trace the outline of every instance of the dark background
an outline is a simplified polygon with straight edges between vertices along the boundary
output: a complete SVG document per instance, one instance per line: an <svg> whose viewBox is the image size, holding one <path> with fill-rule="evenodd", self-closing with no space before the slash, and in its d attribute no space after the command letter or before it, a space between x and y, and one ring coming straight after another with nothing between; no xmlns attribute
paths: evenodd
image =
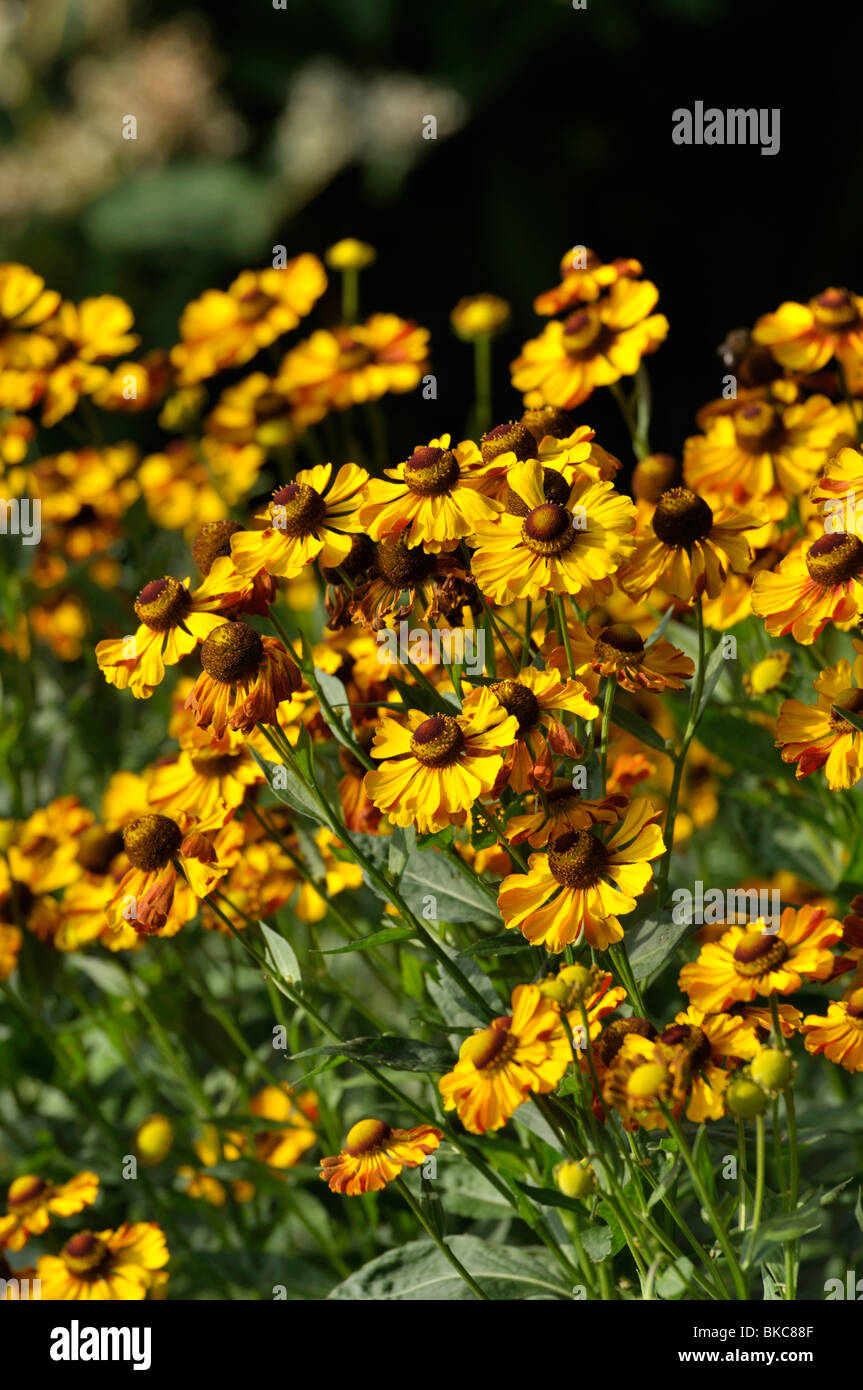
<svg viewBox="0 0 863 1390"><path fill-rule="evenodd" d="M672 332L650 367L654 390L653 448L678 453L700 403L719 394L723 369L715 350L729 329L750 323L786 298L806 299L832 283L860 289L859 83L854 60L861 28L852 5L832 3L800 7L715 0L592 0L579 12L566 0L438 0L432 5L393 0L288 0L287 10L274 10L269 0L191 9L165 3L131 4L125 26L135 36L195 15L212 41L218 90L245 122L245 144L224 160L180 147L155 171L145 168L147 130L122 149L115 184L69 213L27 216L6 227L4 253L27 260L69 296L113 290L131 301L147 346L170 345L183 304L209 286L225 286L243 265L267 264L274 243L319 252L343 234L365 237L379 249L379 262L363 277L363 309L390 309L431 327L438 402L396 401L391 437L400 454L439 431L463 427L471 391L470 354L449 335L448 312L462 294L490 289L513 304L513 323L496 347L496 415L518 411L505 366L542 325L530 307L535 293L556 283L559 258L572 244L585 243L605 257L636 256L657 285ZM381 156L347 163L299 206L292 206L274 158L274 130L296 75L326 57L362 79L397 70L450 87L466 104L464 124L448 138L418 142L410 169ZM700 100L707 106L781 108L781 149L773 158L754 147L677 147L671 142L672 111ZM44 101L61 113L68 102L68 65L86 48L111 55L116 33L81 35L70 22L52 63L40 75ZM603 392L579 412L613 450L627 451L615 406ZM9 123L9 135L25 147L33 124L29 106ZM332 321L339 316L335 283L320 312Z"/></svg>

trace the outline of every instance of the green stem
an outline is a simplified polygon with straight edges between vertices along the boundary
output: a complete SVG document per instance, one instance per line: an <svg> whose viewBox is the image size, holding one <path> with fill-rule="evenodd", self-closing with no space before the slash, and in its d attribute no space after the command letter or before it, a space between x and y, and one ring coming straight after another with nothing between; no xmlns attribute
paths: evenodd
<svg viewBox="0 0 863 1390"><path fill-rule="evenodd" d="M395 1179L395 1184L410 1209L435 1244L477 1298L489 1302L489 1296L483 1291L446 1243L437 1233L430 1222L426 1218L421 1206L412 1193L403 1178L400 1176Z"/></svg>
<svg viewBox="0 0 863 1390"><path fill-rule="evenodd" d="M692 1182L701 1204L708 1214L710 1222L729 1267L738 1299L744 1301L747 1297L746 1283L735 1253L727 1235L724 1224L707 1189L700 1176L688 1143L678 1122L667 1107L663 1106L669 1128L674 1137L680 1152L689 1171Z"/></svg>

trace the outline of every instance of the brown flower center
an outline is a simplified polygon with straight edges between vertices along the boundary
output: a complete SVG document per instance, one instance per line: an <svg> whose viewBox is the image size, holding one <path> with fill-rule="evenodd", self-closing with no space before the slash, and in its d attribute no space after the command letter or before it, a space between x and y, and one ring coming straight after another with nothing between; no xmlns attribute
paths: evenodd
<svg viewBox="0 0 863 1390"><path fill-rule="evenodd" d="M684 1049L688 1055L687 1059L692 1070L701 1070L711 1059L711 1047L709 1039L702 1029L692 1024L683 1023L681 1024L672 1024L661 1033L660 1040L667 1045Z"/></svg>
<svg viewBox="0 0 863 1390"><path fill-rule="evenodd" d="M846 1001L846 1011L849 1016L855 1020L863 1018L863 988L858 988L850 995Z"/></svg>
<svg viewBox="0 0 863 1390"><path fill-rule="evenodd" d="M519 461L535 458L536 440L523 423L511 422L496 426L485 434L480 441L480 448L484 464L488 465L503 454L513 452Z"/></svg>
<svg viewBox="0 0 863 1390"><path fill-rule="evenodd" d="M653 530L660 541L669 546L686 547L707 536L713 524L713 513L708 503L686 487L675 487L663 493L657 504L653 520Z"/></svg>
<svg viewBox="0 0 863 1390"><path fill-rule="evenodd" d="M134 604L134 608L139 620L152 630L159 632L168 631L180 625L191 609L191 596L188 589L173 577L165 577L150 582L141 590Z"/></svg>
<svg viewBox="0 0 863 1390"><path fill-rule="evenodd" d="M259 669L264 655L264 649L261 637L252 627L243 622L226 622L213 630L201 645L200 653L203 669L215 679L224 684L233 685L253 678Z"/></svg>
<svg viewBox="0 0 863 1390"><path fill-rule="evenodd" d="M534 694L528 687L512 678L494 683L491 687L491 692L510 715L514 715L518 720L518 734L522 735L530 731L538 722L540 715L540 707Z"/></svg>
<svg viewBox="0 0 863 1390"><path fill-rule="evenodd" d="M429 553L420 545L409 547L403 533L394 541L383 541L378 545L377 556L377 564L382 577L395 589L411 588L429 577L435 567L435 556Z"/></svg>
<svg viewBox="0 0 863 1390"><path fill-rule="evenodd" d="M108 870L113 859L123 848L123 838L119 832L111 832L101 826L95 826L86 830L79 840L77 855L78 863L88 872L103 876Z"/></svg>
<svg viewBox="0 0 863 1390"><path fill-rule="evenodd" d="M447 766L455 762L464 746L464 734L455 717L447 716L434 716L422 722L412 736L410 746L413 756L425 766L434 768Z"/></svg>
<svg viewBox="0 0 863 1390"><path fill-rule="evenodd" d="M745 932L733 954L734 967L738 975L748 978L761 977L778 968L788 956L788 947L780 937L754 929Z"/></svg>
<svg viewBox="0 0 863 1390"><path fill-rule="evenodd" d="M418 447L404 465L404 481L411 492L421 496L441 496L447 493L455 486L460 476L459 464L454 453L450 450L444 450L438 447Z"/></svg>
<svg viewBox="0 0 863 1390"><path fill-rule="evenodd" d="M556 407L546 406L524 411L521 422L532 434L537 443L547 436L562 439L570 437L575 432L575 421L569 413Z"/></svg>
<svg viewBox="0 0 863 1390"><path fill-rule="evenodd" d="M9 1194L7 1198L7 1204L10 1209L20 1209L38 1204L40 1198L49 1185L41 1178L34 1176L28 1181L27 1185L18 1187L14 1192Z"/></svg>
<svg viewBox="0 0 863 1390"><path fill-rule="evenodd" d="M831 588L842 584L860 575L863 570L863 545L855 535L839 532L819 537L809 548L806 558L806 564L810 577L824 588Z"/></svg>
<svg viewBox="0 0 863 1390"><path fill-rule="evenodd" d="M810 302L816 322L824 329L846 329L858 321L858 312L853 296L845 289L830 288Z"/></svg>
<svg viewBox="0 0 863 1390"><path fill-rule="evenodd" d="M643 641L637 630L628 624L620 623L603 628L594 644L594 655L599 662L617 667L626 667L640 664L645 654L645 649Z"/></svg>
<svg viewBox="0 0 863 1390"><path fill-rule="evenodd" d="M570 490L570 485L562 474L555 469L546 467L543 471L543 491L546 501L562 506L568 501ZM530 514L530 507L511 487L507 489L505 504L507 513L511 515L526 517Z"/></svg>
<svg viewBox="0 0 863 1390"><path fill-rule="evenodd" d="M195 771L204 777L210 779L219 779L230 775L236 771L238 763L242 756L241 752L233 753L213 753L201 748L190 755L190 760Z"/></svg>
<svg viewBox="0 0 863 1390"><path fill-rule="evenodd" d="M339 584L343 582L341 571L352 580L364 575L376 558L376 551L374 543L364 532L351 536L351 548L349 553L341 563L337 569L322 566L322 571L325 581L330 584Z"/></svg>
<svg viewBox="0 0 863 1390"><path fill-rule="evenodd" d="M390 1127L383 1122L376 1119L365 1119L354 1125L349 1132L346 1138L346 1150L352 1157L357 1157L382 1146L389 1138L392 1132Z"/></svg>
<svg viewBox="0 0 863 1390"><path fill-rule="evenodd" d="M756 454L774 452L785 442L786 437L778 412L765 402L755 402L738 411L733 419L738 446L749 453Z"/></svg>
<svg viewBox="0 0 863 1390"><path fill-rule="evenodd" d="M511 1017L501 1017L491 1026L474 1034L466 1040L460 1051L460 1060L469 1060L479 1070L502 1066L512 1055L516 1047L516 1041L509 1032L512 1021Z"/></svg>
<svg viewBox="0 0 863 1390"><path fill-rule="evenodd" d="M253 408L256 423L263 423L273 420L290 413L290 407L285 397L278 392L272 391L265 391L255 399Z"/></svg>
<svg viewBox="0 0 863 1390"><path fill-rule="evenodd" d="M574 889L590 887L598 881L607 863L607 851L601 841L588 830L568 831L550 843L548 853L548 867L553 876L561 885Z"/></svg>
<svg viewBox="0 0 863 1390"><path fill-rule="evenodd" d="M565 321L563 327L563 348L570 357L585 358L599 355L609 343L612 336L604 326L597 312L584 309L571 314Z"/></svg>
<svg viewBox="0 0 863 1390"><path fill-rule="evenodd" d="M133 866L147 872L164 868L178 851L183 840L182 830L172 818L158 814L147 814L131 822L123 831L123 840L126 853Z"/></svg>
<svg viewBox="0 0 863 1390"><path fill-rule="evenodd" d="M651 1040L656 1038L657 1030L649 1020L638 1016L632 1016L628 1018L612 1021L604 1031L599 1041L598 1048L601 1059L605 1065L609 1066L619 1051L626 1036L633 1033Z"/></svg>
<svg viewBox="0 0 863 1390"><path fill-rule="evenodd" d="M200 529L192 546L192 556L201 575L205 577L209 574L212 565L217 558L231 556L231 536L242 529L240 523L229 519L206 523Z"/></svg>
<svg viewBox="0 0 863 1390"><path fill-rule="evenodd" d="M521 530L521 538L525 545L535 554L545 558L560 555L572 546L576 537L572 515L565 506L554 502L548 502L531 510L524 520Z"/></svg>
<svg viewBox="0 0 863 1390"><path fill-rule="evenodd" d="M269 509L272 527L286 537L295 538L311 535L326 516L326 504L322 496L306 483L290 483L276 490L273 495Z"/></svg>
<svg viewBox="0 0 863 1390"><path fill-rule="evenodd" d="M109 1247L91 1232L82 1231L71 1238L63 1248L61 1253L63 1261L71 1272L78 1274L92 1274L103 1265L110 1255Z"/></svg>

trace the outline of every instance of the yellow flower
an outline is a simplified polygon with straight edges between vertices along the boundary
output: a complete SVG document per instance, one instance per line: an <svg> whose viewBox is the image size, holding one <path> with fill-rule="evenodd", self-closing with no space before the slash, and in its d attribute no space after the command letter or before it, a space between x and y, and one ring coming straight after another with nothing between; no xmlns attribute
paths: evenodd
<svg viewBox="0 0 863 1390"><path fill-rule="evenodd" d="M796 700L786 700L781 707L776 727L776 746L782 749L782 761L796 764L798 780L824 767L830 790L845 789L855 785L863 774L863 734L835 711L845 709L857 713L863 710L863 654L858 655L853 670L846 658L821 672L814 682L819 702L813 707ZM863 644L858 642L855 646L860 654Z"/></svg>
<svg viewBox="0 0 863 1390"><path fill-rule="evenodd" d="M724 1112L724 1094L730 1075L728 1068L754 1056L759 1048L758 1035L753 1025L743 1018L725 1013L706 1014L691 1004L688 1009L677 1014L674 1022L659 1035L660 1042L677 1050L676 1065L682 1083L689 1092L685 1115L695 1123L721 1118Z"/></svg>
<svg viewBox="0 0 863 1390"><path fill-rule="evenodd" d="M753 331L754 342L766 345L776 360L787 369L811 374L820 371L834 355L850 374L859 371L863 361L863 299L845 289L829 288L805 304L785 301L775 313L765 315L758 320Z"/></svg>
<svg viewBox="0 0 863 1390"><path fill-rule="evenodd" d="M373 540L396 539L404 532L407 546L413 548L423 544L430 551L452 550L464 538L470 538L481 522L495 518L501 506L485 494L487 471L481 455L470 442L450 448L451 438L446 434L427 445L415 448L409 459L392 469L385 470L390 481L370 479L359 515L361 526Z"/></svg>
<svg viewBox="0 0 863 1390"><path fill-rule="evenodd" d="M507 928L519 928L527 941L555 953L582 939L596 949L604 949L624 936L618 916L632 911L652 876L651 861L660 855L665 847L653 807L645 800L633 801L624 819L605 843L590 829L570 830L549 843L548 852L530 855L528 873L513 873L503 880L497 900Z"/></svg>
<svg viewBox="0 0 863 1390"><path fill-rule="evenodd" d="M7 1215L0 1217L0 1251L4 1248L14 1251L22 1249L31 1235L42 1235L51 1224L51 1217L66 1217L76 1214L95 1201L98 1195L99 1179L95 1173L86 1170L64 1184L53 1184L35 1175L23 1175L14 1180L7 1193Z"/></svg>
<svg viewBox="0 0 863 1390"><path fill-rule="evenodd" d="M266 523L262 530L238 532L231 539L232 558L240 573L250 575L264 569L270 574L293 579L312 561L319 557L323 565L334 568L342 563L351 551L351 534L361 531L360 508L368 479L368 472L349 462L340 468L331 484L332 463L299 472L294 481L279 488L274 492L266 512L256 518Z"/></svg>
<svg viewBox="0 0 863 1390"><path fill-rule="evenodd" d="M776 571L760 570L754 577L751 594L752 612L764 619L766 631L773 637L792 635L794 640L804 645L813 644L829 621L838 624L848 623L858 612L863 574L863 543L855 535L830 531L811 542L796 546L780 563Z"/></svg>
<svg viewBox="0 0 863 1390"><path fill-rule="evenodd" d="M108 925L115 933L130 925L138 934L151 935L163 932L168 923L178 883L178 866L183 875L179 879L186 898L191 897L187 919L197 910L193 900L203 898L226 872L225 866L219 863L210 832L223 824L228 812L224 805L208 820L190 824L188 817L182 817L183 826L172 818L159 814L145 814L128 824L123 833L125 851L130 863L106 907Z"/></svg>
<svg viewBox="0 0 863 1390"><path fill-rule="evenodd" d="M685 1089L675 1071L676 1049L633 1032L626 1035L602 1079L602 1091L607 1106L616 1110L621 1117L624 1129L631 1132L639 1128L649 1130L667 1128L666 1110L679 1117L685 1102Z"/></svg>
<svg viewBox="0 0 863 1390"><path fill-rule="evenodd" d="M10 367L20 370L43 367L53 359L53 349L39 331L47 320L51 319L60 305L61 296L55 291L46 289L44 280L29 268L21 264L7 262L0 264L0 370Z"/></svg>
<svg viewBox="0 0 863 1390"><path fill-rule="evenodd" d="M778 931L772 933L761 919L747 927L733 926L717 940L704 945L697 960L683 967L678 982L696 1007L707 1013L721 1012L736 1002L748 1003L758 995L789 994L799 990L804 979L826 980L831 976L834 957L828 949L842 937L842 923L827 916L825 908L806 905L798 910L787 908L782 914Z"/></svg>
<svg viewBox="0 0 863 1390"><path fill-rule="evenodd" d="M507 750L503 764L507 783L517 794L539 786L550 788L554 778L553 754L578 758L583 750L554 715L555 711L568 712L588 721L599 717L599 707L590 702L585 686L579 681L564 679L554 669L542 671L527 666L514 678L495 682L488 688L508 714L514 715L518 722L518 736L514 745Z"/></svg>
<svg viewBox="0 0 863 1390"><path fill-rule="evenodd" d="M318 1108L315 1093L308 1090L295 1097L287 1084L266 1086L249 1101L250 1112L261 1119L276 1122L279 1127L273 1130L264 1130L255 1134L254 1143L258 1159L270 1167L280 1169L294 1166L317 1141L315 1126L318 1120Z"/></svg>
<svg viewBox="0 0 863 1390"><path fill-rule="evenodd" d="M512 844L519 844L526 840L534 848L539 848L569 831L583 830L597 823L614 824L620 819L628 803L627 797L621 794L610 794L599 800L591 800L583 797L566 778L555 778L550 786L543 791L544 803L539 794L534 798L534 809L526 814L511 817L507 824L507 837Z"/></svg>
<svg viewBox="0 0 863 1390"><path fill-rule="evenodd" d="M109 1229L98 1232L82 1231L73 1236L63 1247L59 1256L45 1255L38 1260L37 1274L42 1283L41 1298L50 1301L128 1301L143 1300L158 1281L158 1272L170 1259L163 1232L153 1223L125 1223L115 1231Z"/></svg>
<svg viewBox="0 0 863 1390"><path fill-rule="evenodd" d="M441 1078L439 1088L446 1110L455 1110L466 1129L476 1134L499 1130L531 1093L546 1094L557 1086L572 1059L571 1048L561 1020L559 1007L555 1001L544 997L536 985L519 985L513 990L510 1015L494 1019L488 1027L473 1034L462 1043L457 1064L452 1071Z"/></svg>
<svg viewBox="0 0 863 1390"><path fill-rule="evenodd" d="M312 418L303 419L301 412L297 411L288 395L279 390L276 380L262 372L256 372L223 391L215 408L207 418L206 429L210 435L234 444L254 444L265 450L281 448L293 442L304 426L319 417L319 412L312 412Z"/></svg>
<svg viewBox="0 0 863 1390"><path fill-rule="evenodd" d="M129 332L134 322L132 311L122 299L110 294L83 300L78 306L63 301L55 315L41 327L54 348L54 360L47 368L41 397L43 423L49 427L74 410L81 395L91 395L109 382L111 374L101 362L107 358L119 356L135 348L139 341L138 335Z"/></svg>
<svg viewBox="0 0 863 1390"><path fill-rule="evenodd" d="M863 455L858 448L844 447L823 467L809 494L811 500L822 504L821 508L827 532L847 531L863 539L860 533L863 529Z"/></svg>
<svg viewBox="0 0 863 1390"><path fill-rule="evenodd" d="M656 350L668 333L668 321L663 315L651 313L658 299L658 291L651 282L624 278L616 281L603 299L579 308L564 321L555 320L548 324L539 337L524 344L522 355L512 363L512 385L523 393L526 407L548 405L571 409L588 398L597 387L610 385L637 371L643 356Z"/></svg>
<svg viewBox="0 0 863 1390"><path fill-rule="evenodd" d="M505 328L510 319L510 306L503 298L490 294L484 293L462 298L451 312L451 322L454 332L465 341L474 341L480 338L490 338L495 336Z"/></svg>
<svg viewBox="0 0 863 1390"><path fill-rule="evenodd" d="M228 728L221 737L214 739L210 744L181 749L175 758L159 762L153 772L148 791L149 801L154 810L174 816L181 812L207 819L221 802L233 810L242 804L248 788L266 779L248 752L243 737Z"/></svg>
<svg viewBox="0 0 863 1390"><path fill-rule="evenodd" d="M300 673L279 640L266 636L262 637L248 624L238 621L220 624L202 643L200 656L203 669L186 701L186 707L191 709L200 728L212 728L214 738L221 739L228 727L237 732L250 733L257 723L279 724L278 706L302 686Z"/></svg>
<svg viewBox="0 0 863 1390"><path fill-rule="evenodd" d="M151 581L140 591L134 606L140 625L132 636L100 641L95 650L97 661L106 681L120 689L130 688L135 698L148 699L164 678L166 665L175 665L225 621L218 611L230 606L242 584L236 577L229 562L222 560L195 591L190 590L188 577L182 582L170 576Z"/></svg>
<svg viewBox="0 0 863 1390"><path fill-rule="evenodd" d="M567 618L567 626L575 673L594 695L598 689L600 676L613 677L623 688L635 693L643 690L660 691L685 689L684 681L693 678L694 662L666 640L661 639L647 645L634 627L626 623L615 623L599 628L586 628L574 618ZM568 653L553 629L544 643L544 652L549 665L560 670L568 670Z"/></svg>
<svg viewBox="0 0 863 1390"><path fill-rule="evenodd" d="M743 686L748 695L756 698L771 692L782 684L791 666L792 660L791 654L786 651L775 651L754 664L743 676Z"/></svg>
<svg viewBox="0 0 863 1390"><path fill-rule="evenodd" d="M319 330L287 353L282 362L276 378L277 389L291 394L297 408L303 411L316 410L321 414L330 409L344 410L355 404L378 400L388 392L403 393L416 388L428 366L428 330L392 314L373 314L362 324L342 325L330 330Z"/></svg>
<svg viewBox="0 0 863 1390"><path fill-rule="evenodd" d="M805 1017L802 1025L806 1050L815 1055L823 1053L829 1060L839 1064L849 1071L863 1071L863 988L858 988L840 1002L830 1001L826 1015L811 1014Z"/></svg>
<svg viewBox="0 0 863 1390"><path fill-rule="evenodd" d="M565 254L560 263L561 283L556 287L539 295L534 301L535 312L543 316L556 315L578 304L593 302L621 277L636 279L642 275L641 263L631 258L619 258L610 263L603 263L598 255L587 247L579 245L572 248Z"/></svg>
<svg viewBox="0 0 863 1390"><path fill-rule="evenodd" d="M172 1148L174 1140L173 1128L169 1120L163 1115L157 1113L149 1116L138 1125L133 1142L140 1161L146 1166L155 1166L162 1162Z"/></svg>
<svg viewBox="0 0 863 1390"><path fill-rule="evenodd" d="M502 768L504 751L517 737L518 723L486 687L478 687L466 697L460 714L427 716L417 709L407 712L406 721L384 712L371 751L383 764L365 775L364 786L375 805L398 826L416 825L421 833L434 833L449 825L463 825L475 800L490 792Z"/></svg>
<svg viewBox="0 0 863 1390"><path fill-rule="evenodd" d="M689 603L704 593L711 600L720 594L729 569L741 572L747 570L752 558L752 550L744 532L757 529L763 522L762 510L757 502L746 514L724 506L716 515L706 501L687 487L677 487L664 492L657 503L652 522L639 534L631 562L621 576L621 586L638 603L656 586Z"/></svg>
<svg viewBox="0 0 863 1390"><path fill-rule="evenodd" d="M372 246L355 238L344 238L328 248L324 258L329 268L340 272L363 269L377 260L377 253Z"/></svg>
<svg viewBox="0 0 863 1390"><path fill-rule="evenodd" d="M160 526L170 530L185 529L190 539L202 524L226 519L231 509L253 491L265 457L264 451L257 443L235 443L205 435L200 441L176 440L169 443L163 452L147 456L140 465L137 477L150 517Z"/></svg>
<svg viewBox="0 0 863 1390"><path fill-rule="evenodd" d="M611 591L607 581L634 549L630 534L636 522L633 503L615 492L609 481L595 481L591 476L578 473L570 486L561 474L560 500L547 500L542 465L534 459L516 464L509 472L510 499L506 510L492 520L477 523L472 570L481 591L499 604L522 598L534 599L547 592L577 594Z"/></svg>
<svg viewBox="0 0 863 1390"><path fill-rule="evenodd" d="M379 1191L400 1175L404 1167L414 1168L437 1149L443 1136L442 1131L426 1124L410 1129L394 1129L378 1119L368 1118L360 1121L351 1128L346 1137L346 1147L339 1154L322 1159L320 1176L333 1192L350 1195Z"/></svg>
<svg viewBox="0 0 863 1390"><path fill-rule="evenodd" d="M288 262L282 269L244 270L225 292L210 289L186 307L180 321L180 342L171 351L171 360L177 370L179 385L184 386L194 384L231 366L240 366L294 327L307 315L326 288L327 278L321 262L312 254L304 254Z"/></svg>

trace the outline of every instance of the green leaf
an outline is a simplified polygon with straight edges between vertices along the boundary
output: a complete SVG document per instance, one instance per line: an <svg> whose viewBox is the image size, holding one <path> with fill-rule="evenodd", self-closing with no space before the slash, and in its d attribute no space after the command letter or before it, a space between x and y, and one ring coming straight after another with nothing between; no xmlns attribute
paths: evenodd
<svg viewBox="0 0 863 1390"><path fill-rule="evenodd" d="M687 1256L680 1256L659 1274L656 1281L656 1290L662 1299L673 1300L680 1299L688 1292L694 1271L694 1266Z"/></svg>
<svg viewBox="0 0 863 1390"><path fill-rule="evenodd" d="M667 961L678 942L688 933L692 924L688 922L675 922L670 913L659 917L647 918L626 935L627 950L635 978L638 983L655 974Z"/></svg>
<svg viewBox="0 0 863 1390"><path fill-rule="evenodd" d="M451 1301L474 1300L475 1296L440 1250L431 1241L414 1241L380 1255L335 1287L328 1296L333 1300L388 1301ZM561 1281L559 1268L545 1250L536 1247L500 1246L472 1236L463 1235L448 1238L447 1245L492 1301L570 1299L573 1291Z"/></svg>
<svg viewBox="0 0 863 1390"><path fill-rule="evenodd" d="M414 932L408 927L396 926L388 928L384 928L360 940L354 941L340 947L319 951L314 953L324 955L341 954L367 950L373 947L384 945L411 938Z"/></svg>
<svg viewBox="0 0 863 1390"><path fill-rule="evenodd" d="M850 724L860 732L863 732L863 716L858 712L852 709L839 707L835 705L831 707L832 712L840 721L844 721Z"/></svg>
<svg viewBox="0 0 863 1390"><path fill-rule="evenodd" d="M821 1199L816 1195L793 1213L782 1214L763 1221L756 1232L750 1232L745 1245L742 1264L745 1269L760 1263L773 1245L799 1239L804 1235L819 1229L825 1220L821 1210Z"/></svg>
<svg viewBox="0 0 863 1390"><path fill-rule="evenodd" d="M278 933L269 927L263 922L259 922L264 939L266 960L269 967L280 977L289 983L298 982L302 979L300 966L296 955L290 944Z"/></svg>
<svg viewBox="0 0 863 1390"><path fill-rule="evenodd" d="M316 801L293 770L263 757L254 748L250 748L250 752L264 774L271 789L278 800L300 814L320 824L325 824L324 816Z"/></svg>
<svg viewBox="0 0 863 1390"><path fill-rule="evenodd" d="M612 723L648 746L671 757L673 756L673 749L649 723L640 716L622 705L615 703L612 710L611 719Z"/></svg>
<svg viewBox="0 0 863 1390"><path fill-rule="evenodd" d="M479 957L503 955L532 949L530 944L522 937L520 932L512 930L484 938L459 952L457 957Z"/></svg>
<svg viewBox="0 0 863 1390"><path fill-rule="evenodd" d="M863 1230L863 1188L858 1188L858 1195L854 1214L860 1229Z"/></svg>
<svg viewBox="0 0 863 1390"><path fill-rule="evenodd" d="M578 1199L569 1197L555 1188L539 1187L516 1180L516 1186L529 1198L538 1205L565 1209L578 1213L583 1216L585 1212L584 1202ZM610 1232L609 1234L609 1249L610 1247Z"/></svg>
<svg viewBox="0 0 863 1390"><path fill-rule="evenodd" d="M370 1065L378 1065L392 1070L441 1073L450 1070L453 1064L453 1057L449 1050L416 1039L385 1036L357 1038L334 1045L322 1045L293 1054L291 1060L296 1060L317 1056L341 1056L353 1061L360 1061Z"/></svg>
<svg viewBox="0 0 863 1390"><path fill-rule="evenodd" d="M492 898L467 875L460 872L440 850L431 848L426 850L415 849L409 852L399 880L399 891L409 907L417 917L432 924L437 920L453 923L465 922L500 925L500 919ZM386 836L354 836L356 844L378 869L387 870L389 851ZM383 892L368 883L378 897L385 899Z"/></svg>
<svg viewBox="0 0 863 1390"><path fill-rule="evenodd" d="M710 700L720 678L727 668L727 659L724 654L724 645L721 638L708 659L700 702L696 714L696 724L699 722Z"/></svg>
<svg viewBox="0 0 863 1390"><path fill-rule="evenodd" d="M103 992L109 995L124 997L132 994L132 988L129 980L122 968L114 961L94 955L84 954L76 954L71 961L74 965L96 983Z"/></svg>
<svg viewBox="0 0 863 1390"><path fill-rule="evenodd" d="M331 729L335 736L345 736L350 745L354 740L354 733L349 701L344 683L336 676L328 673L315 666L312 669L315 682L332 708L338 727ZM344 741L343 737L338 741Z"/></svg>

